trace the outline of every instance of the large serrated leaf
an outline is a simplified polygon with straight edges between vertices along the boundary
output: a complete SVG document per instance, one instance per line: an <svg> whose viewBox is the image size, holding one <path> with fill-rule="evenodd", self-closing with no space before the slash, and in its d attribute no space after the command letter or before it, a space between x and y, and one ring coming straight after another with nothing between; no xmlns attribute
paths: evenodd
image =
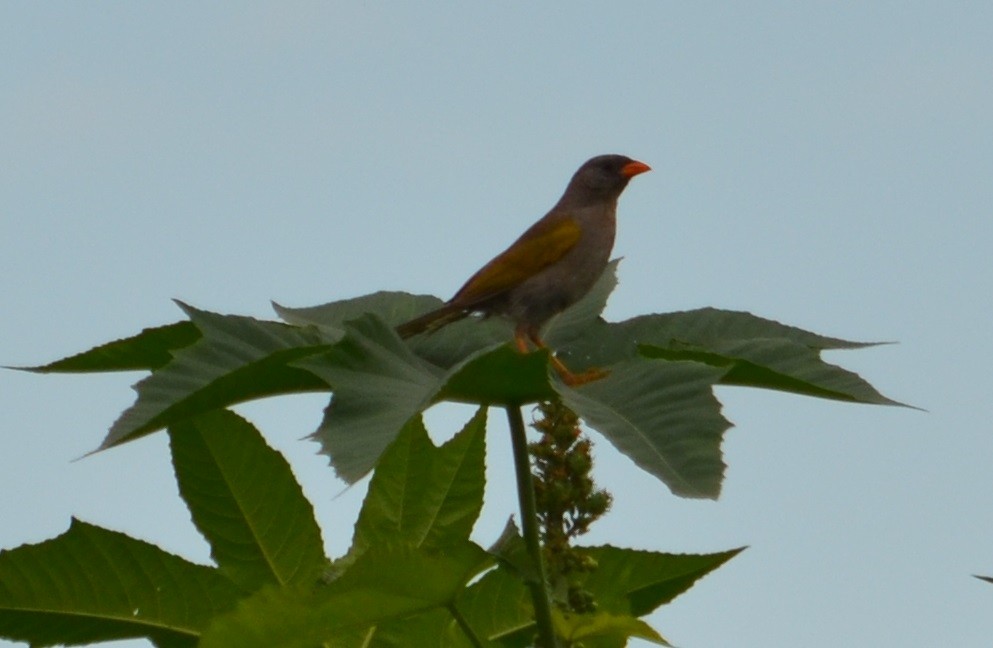
<svg viewBox="0 0 993 648"><path fill-rule="evenodd" d="M504 346L479 352L446 372L417 358L382 321L371 315L346 324L347 335L329 352L297 363L334 387L335 395L315 438L320 439L338 474L351 483L369 471L406 422L438 399L519 406L523 403L554 397L545 353L521 355ZM664 481L677 494L696 497L717 497L724 465L720 458L720 437L729 424L720 414L720 407L711 390L725 370L698 363L672 363L636 357L613 368L611 377L574 390L556 381L554 387L569 406L641 466Z"/></svg>
<svg viewBox="0 0 993 648"><path fill-rule="evenodd" d="M74 520L67 533L49 541L0 552L0 636L41 646L60 644L75 645L127 638L148 637L161 647L194 647L200 633L214 616L232 609L241 592L215 569L193 564L151 545L124 535Z"/></svg>
<svg viewBox="0 0 993 648"><path fill-rule="evenodd" d="M664 348L648 345L640 346L645 356L705 363L727 369L721 384L771 389L842 401L887 405L902 405L881 394L858 375L822 360L817 351L788 339L751 339L747 340L721 340L713 342L705 349L688 347Z"/></svg>
<svg viewBox="0 0 993 648"><path fill-rule="evenodd" d="M308 309L276 308L294 326L186 309L202 338L188 347L167 339L189 328L155 330L121 343L126 362L93 357L91 367L155 365L172 353L176 357L137 385L138 401L117 420L99 449L110 447L203 412L270 395L334 388L334 395L316 435L340 477L351 483L365 475L410 417L441 400L514 406L555 397L557 389L589 424L603 433L642 467L664 480L679 495L716 498L721 481L720 436L728 426L710 389L716 383L769 388L849 401L894 404L855 374L820 360L821 350L859 348L868 344L826 337L744 313L708 309L640 317L612 324L597 317L617 279L615 260L587 296L550 323L545 333L560 359L577 372L593 365L613 370L611 377L575 390L549 380L547 351L520 355L509 346L510 326L500 318L463 320L432 334L401 342L391 327L441 302L433 298L396 293L380 293ZM132 348L142 338L156 350L145 355ZM673 381L686 377L690 380L682 387Z"/></svg>
<svg viewBox="0 0 993 648"><path fill-rule="evenodd" d="M290 365L295 360L327 350L331 345L314 330L244 317L214 314L182 305L204 337L193 345L178 352L173 361L136 385L138 401L118 418L98 450L102 450L136 438L200 413L245 401L280 394L327 390L327 385L308 372Z"/></svg>
<svg viewBox="0 0 993 648"><path fill-rule="evenodd" d="M824 336L742 312L706 308L692 311L642 316L618 324L617 328L639 346L641 352L651 357L699 362L727 368L722 384L774 389L823 398L873 404L901 405L881 394L859 376L822 360L820 354L822 350L866 348L880 343L857 342Z"/></svg>
<svg viewBox="0 0 993 648"><path fill-rule="evenodd" d="M340 342L324 354L296 362L297 366L312 373L334 388L334 395L320 427L312 436L321 442L323 451L329 455L338 476L352 484L369 471L406 422L429 406L441 382L441 371L415 356L385 323L373 315L367 315L346 324L346 334Z"/></svg>
<svg viewBox="0 0 993 648"><path fill-rule="evenodd" d="M720 413L720 404L713 395L712 388L725 371L697 363L656 361L636 358L614 366L608 378L591 383L580 389L573 389L559 383L557 388L565 404L639 466L665 483L674 494L686 497L718 498L725 466L720 449L723 434L731 425Z"/></svg>
<svg viewBox="0 0 993 648"><path fill-rule="evenodd" d="M313 584L327 565L320 531L311 504L307 501L286 460L267 445L253 425L231 412L219 409L169 427L170 445L180 491L190 510L195 524L211 545L212 556L222 572L247 591L254 591L264 585Z"/></svg>
<svg viewBox="0 0 993 648"><path fill-rule="evenodd" d="M548 376L546 353L521 355L502 345L482 350L445 370L417 357L383 321L371 314L344 324L346 333L342 340L326 353L295 363L301 368L310 371L332 386L334 394L321 425L312 437L321 442L323 452L329 455L338 476L351 483L368 473L408 420L439 400L446 399L485 404L519 404L553 396Z"/></svg>

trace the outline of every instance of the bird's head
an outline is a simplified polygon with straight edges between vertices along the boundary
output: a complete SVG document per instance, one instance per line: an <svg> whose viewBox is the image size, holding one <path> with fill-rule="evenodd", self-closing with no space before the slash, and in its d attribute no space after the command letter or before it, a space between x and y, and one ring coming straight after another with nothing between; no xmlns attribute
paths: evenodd
<svg viewBox="0 0 993 648"><path fill-rule="evenodd" d="M576 171L560 201L559 205L581 205L616 200L633 176L652 170L647 164L622 155L609 154L595 157L587 161Z"/></svg>

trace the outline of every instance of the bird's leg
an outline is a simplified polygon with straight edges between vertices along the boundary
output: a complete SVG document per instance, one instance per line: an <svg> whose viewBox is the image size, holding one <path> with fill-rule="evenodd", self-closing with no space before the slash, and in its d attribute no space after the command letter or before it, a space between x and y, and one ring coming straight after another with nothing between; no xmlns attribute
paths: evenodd
<svg viewBox="0 0 993 648"><path fill-rule="evenodd" d="M581 373L574 373L556 356L554 352L550 352L550 359L553 366L563 381L570 386L580 386L603 378L609 375L609 371L598 368L591 368ZM549 348L539 336L538 331L535 327L526 327L525 330L529 339L539 349L547 349ZM515 338L517 339L519 348L521 347L521 341L518 333L522 327L518 327L518 332L515 332Z"/></svg>
<svg viewBox="0 0 993 648"><path fill-rule="evenodd" d="M529 352L528 341L528 327L523 324L516 326L514 334L515 341L518 351L522 354L526 354Z"/></svg>

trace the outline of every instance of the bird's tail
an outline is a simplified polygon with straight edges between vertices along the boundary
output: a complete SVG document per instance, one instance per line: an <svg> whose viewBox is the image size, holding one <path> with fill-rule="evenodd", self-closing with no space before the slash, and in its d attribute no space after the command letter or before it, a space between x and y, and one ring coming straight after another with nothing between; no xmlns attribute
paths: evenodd
<svg viewBox="0 0 993 648"><path fill-rule="evenodd" d="M446 325L466 317L470 313L464 308L449 303L441 307L402 324L396 327L396 331L401 338L405 339L421 333L432 332Z"/></svg>

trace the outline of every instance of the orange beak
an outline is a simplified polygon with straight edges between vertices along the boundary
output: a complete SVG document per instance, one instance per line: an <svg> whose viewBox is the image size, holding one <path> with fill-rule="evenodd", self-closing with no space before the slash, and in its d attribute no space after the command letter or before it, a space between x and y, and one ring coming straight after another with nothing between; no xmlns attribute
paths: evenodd
<svg viewBox="0 0 993 648"><path fill-rule="evenodd" d="M639 161L631 161L621 168L620 173L624 178L630 178L634 176L651 170L651 167L644 163Z"/></svg>

